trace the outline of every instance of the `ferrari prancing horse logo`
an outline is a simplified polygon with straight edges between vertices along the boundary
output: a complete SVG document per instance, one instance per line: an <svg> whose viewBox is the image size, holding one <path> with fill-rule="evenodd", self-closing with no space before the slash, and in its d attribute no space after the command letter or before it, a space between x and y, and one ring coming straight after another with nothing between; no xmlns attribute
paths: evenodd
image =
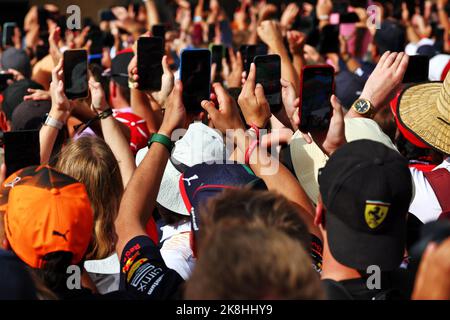
<svg viewBox="0 0 450 320"><path fill-rule="evenodd" d="M372 229L374 229L378 227L385 219L388 213L390 205L389 203L385 203L377 201L366 201L365 212L365 220L368 226Z"/></svg>

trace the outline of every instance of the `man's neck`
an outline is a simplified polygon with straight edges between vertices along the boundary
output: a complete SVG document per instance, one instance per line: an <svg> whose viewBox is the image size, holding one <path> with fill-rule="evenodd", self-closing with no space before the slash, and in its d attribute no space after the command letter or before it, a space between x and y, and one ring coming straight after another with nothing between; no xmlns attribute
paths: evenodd
<svg viewBox="0 0 450 320"><path fill-rule="evenodd" d="M356 270L345 266L338 262L332 255L329 248L327 241L325 241L323 251L323 255L322 274L321 279L331 279L337 281L347 280L352 279L361 278L360 273Z"/></svg>

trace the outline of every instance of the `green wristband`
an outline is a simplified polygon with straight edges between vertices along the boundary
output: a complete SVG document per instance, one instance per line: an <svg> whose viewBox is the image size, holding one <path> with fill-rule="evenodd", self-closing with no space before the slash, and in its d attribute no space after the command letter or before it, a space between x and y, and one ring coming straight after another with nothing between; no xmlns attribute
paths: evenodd
<svg viewBox="0 0 450 320"><path fill-rule="evenodd" d="M169 152L170 153L171 153L174 145L173 144L171 140L166 136L161 134L155 133L154 133L148 143L148 145L149 149L151 145L155 142L159 143L165 146Z"/></svg>

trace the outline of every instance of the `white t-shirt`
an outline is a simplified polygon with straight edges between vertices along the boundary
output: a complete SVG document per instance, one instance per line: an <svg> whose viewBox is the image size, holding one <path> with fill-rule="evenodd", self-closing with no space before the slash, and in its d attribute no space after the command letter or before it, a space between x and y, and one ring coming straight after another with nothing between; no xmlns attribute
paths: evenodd
<svg viewBox="0 0 450 320"><path fill-rule="evenodd" d="M105 259L99 260L89 260L84 262L84 267L85 269L96 286L99 293L104 294L111 292L117 291L119 289L120 275L120 262L117 254L114 254L109 257Z"/></svg>
<svg viewBox="0 0 450 320"><path fill-rule="evenodd" d="M415 195L409 209L409 212L415 215L421 222L425 223L437 220L441 213L442 213L442 209L432 187L428 181L425 177L423 172L414 168L410 168L410 169L414 183ZM450 171L450 157L444 160L443 163L436 167L434 170L444 168Z"/></svg>
<svg viewBox="0 0 450 320"><path fill-rule="evenodd" d="M162 235L161 241L163 245L160 251L164 261L168 268L175 270L185 281L189 278L195 265L195 260L190 244L190 239L191 223L187 222L175 228L172 226L168 225L161 228L163 234Z"/></svg>

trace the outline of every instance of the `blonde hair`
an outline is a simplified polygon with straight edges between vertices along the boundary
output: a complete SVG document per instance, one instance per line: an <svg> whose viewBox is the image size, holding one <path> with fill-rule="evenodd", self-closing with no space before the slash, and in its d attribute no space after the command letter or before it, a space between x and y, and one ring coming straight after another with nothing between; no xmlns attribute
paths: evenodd
<svg viewBox="0 0 450 320"><path fill-rule="evenodd" d="M76 179L85 185L94 213L94 222L93 239L87 253L86 258L95 260L107 258L113 253L117 239L115 231L114 222L117 216L121 199L124 189L121 177L118 163L108 145L101 139L94 137L84 137L77 140L72 141L62 149L61 153L56 166L58 170Z"/></svg>

